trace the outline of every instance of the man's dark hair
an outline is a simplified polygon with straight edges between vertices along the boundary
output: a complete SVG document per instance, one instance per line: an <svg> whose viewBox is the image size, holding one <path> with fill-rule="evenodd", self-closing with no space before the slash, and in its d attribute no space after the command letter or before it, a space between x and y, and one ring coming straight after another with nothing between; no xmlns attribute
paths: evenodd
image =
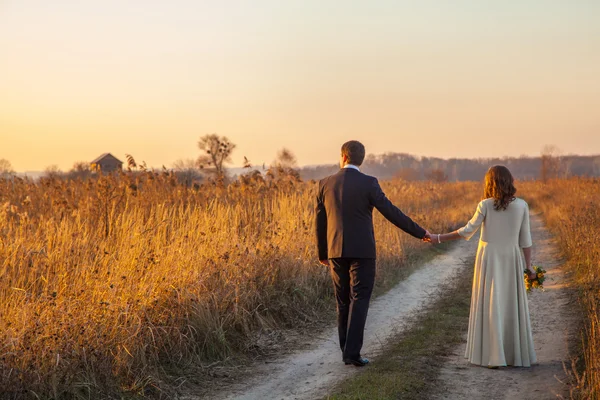
<svg viewBox="0 0 600 400"><path fill-rule="evenodd" d="M359 166L363 163L365 156L365 148L363 144L357 141L353 140L347 142L342 145L341 151L342 155L346 155L350 164L354 165Z"/></svg>

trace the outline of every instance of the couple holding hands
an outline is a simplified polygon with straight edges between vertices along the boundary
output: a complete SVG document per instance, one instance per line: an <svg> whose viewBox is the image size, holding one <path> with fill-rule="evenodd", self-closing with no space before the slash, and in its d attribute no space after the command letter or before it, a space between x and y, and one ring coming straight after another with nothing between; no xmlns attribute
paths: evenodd
<svg viewBox="0 0 600 400"><path fill-rule="evenodd" d="M336 297L338 330L342 359L346 365L365 366L370 361L361 355L366 319L375 278L376 262L376 250L372 213L374 207L390 222L412 236L434 244L460 239L469 240L481 228L480 239L475 262L467 343L465 356L471 363L492 368L502 366L518 366L527 367L536 362L525 284L522 278L524 269L531 269L531 240L528 204L515 196L514 180L509 170L503 166L492 166L485 176L484 199L478 204L474 215L465 226L453 232L441 234L433 234L421 227L391 203L382 190L376 178L364 174L359 170L365 156L365 148L359 141L348 141L341 147L340 172L320 180L317 194L316 217L316 232L319 262L330 267Z"/></svg>

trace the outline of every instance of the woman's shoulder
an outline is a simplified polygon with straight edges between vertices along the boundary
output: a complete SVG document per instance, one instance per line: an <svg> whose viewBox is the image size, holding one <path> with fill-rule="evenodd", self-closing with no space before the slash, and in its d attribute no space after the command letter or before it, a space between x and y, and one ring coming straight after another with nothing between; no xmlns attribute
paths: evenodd
<svg viewBox="0 0 600 400"><path fill-rule="evenodd" d="M494 198L487 198L480 201L479 205L483 207L487 207L488 205L492 205L493 207L494 202Z"/></svg>
<svg viewBox="0 0 600 400"><path fill-rule="evenodd" d="M528 207L528 203L523 199L518 197L516 197L512 203L520 207Z"/></svg>
<svg viewBox="0 0 600 400"><path fill-rule="evenodd" d="M492 209L493 211L495 208L495 199L493 198L487 198L482 200L481 200L478 206L478 207L483 209L488 208ZM509 207L514 208L522 209L523 208L528 208L528 205L526 201L521 198L516 197L509 205Z"/></svg>
<svg viewBox="0 0 600 400"><path fill-rule="evenodd" d="M488 209L493 209L494 203L494 199L492 198L485 198L487 199L483 199L478 203L477 210L485 215L488 211Z"/></svg>

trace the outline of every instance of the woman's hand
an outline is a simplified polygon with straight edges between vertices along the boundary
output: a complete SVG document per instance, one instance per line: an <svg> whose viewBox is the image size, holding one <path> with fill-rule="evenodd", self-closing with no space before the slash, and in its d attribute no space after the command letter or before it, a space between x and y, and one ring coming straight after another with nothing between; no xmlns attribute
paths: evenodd
<svg viewBox="0 0 600 400"><path fill-rule="evenodd" d="M441 243L440 239L440 235L442 234L430 234L430 238L429 242L432 244L439 244Z"/></svg>
<svg viewBox="0 0 600 400"><path fill-rule="evenodd" d="M431 234L427 229L425 235L422 239L422 241L427 243L431 243Z"/></svg>
<svg viewBox="0 0 600 400"><path fill-rule="evenodd" d="M528 267L528 277L530 280L534 280L537 279L537 274L533 269L532 267Z"/></svg>

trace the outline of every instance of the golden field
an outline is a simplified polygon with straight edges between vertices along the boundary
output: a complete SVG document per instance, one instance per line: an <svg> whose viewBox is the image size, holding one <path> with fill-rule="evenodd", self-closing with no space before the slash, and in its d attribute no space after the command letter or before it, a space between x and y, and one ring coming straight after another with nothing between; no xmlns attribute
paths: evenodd
<svg viewBox="0 0 600 400"><path fill-rule="evenodd" d="M570 268L574 273L580 301L583 311L584 330L582 336L583 363L575 373L577 397L584 399L600 399L600 208L600 179L582 178L569 178L571 179L552 180L545 184L537 182L525 182L520 187L520 191L533 207L542 211L547 225L555 235Z"/></svg>
<svg viewBox="0 0 600 400"><path fill-rule="evenodd" d="M0 180L0 387L5 398L70 398L169 397L187 376L195 375L196 384L202 384L207 365L218 360L253 355L252 336L262 330L305 326L335 307L327 271L317 263L313 234L315 183L300 183L284 177L277 179L248 178L225 187L207 184L193 189L179 184L171 173L139 172L86 180L45 179L37 183L23 180ZM406 213L431 231L449 230L465 223L474 210L483 190L479 183L409 183L399 181L382 184L389 197ZM384 285L428 247L393 226L376 213L376 233L378 240L378 284Z"/></svg>

